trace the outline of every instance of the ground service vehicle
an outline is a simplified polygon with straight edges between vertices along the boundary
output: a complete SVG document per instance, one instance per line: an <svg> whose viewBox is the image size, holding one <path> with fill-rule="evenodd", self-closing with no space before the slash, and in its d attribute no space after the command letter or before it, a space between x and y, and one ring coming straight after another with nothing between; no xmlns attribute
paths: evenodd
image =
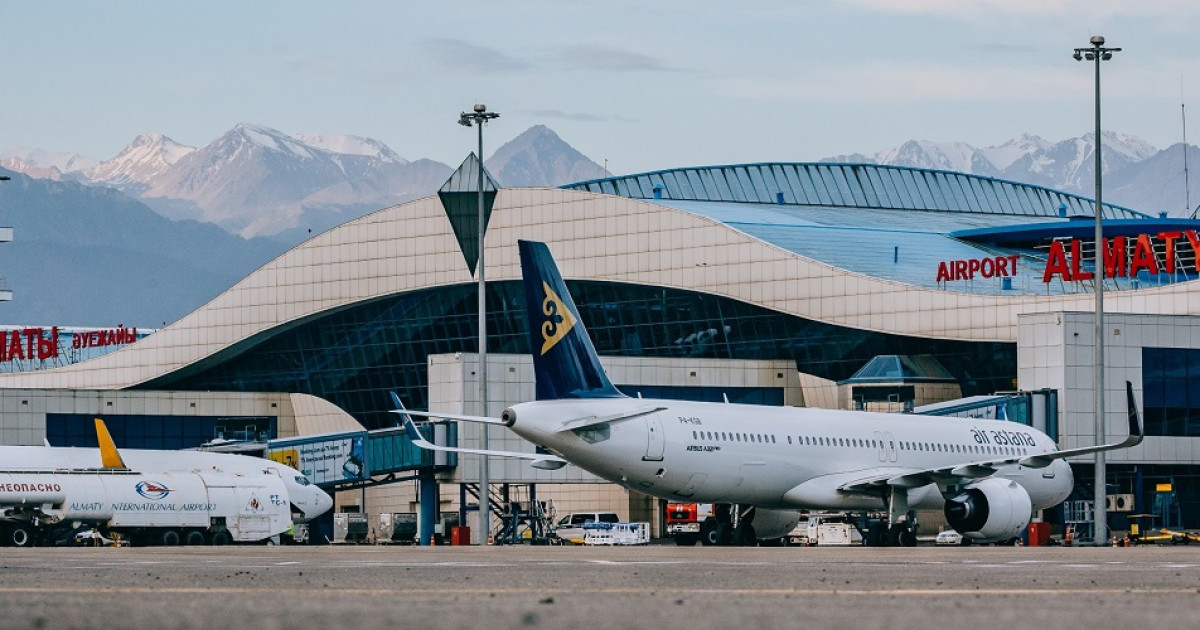
<svg viewBox="0 0 1200 630"><path fill-rule="evenodd" d="M935 543L938 545L962 545L966 539L956 531L952 529L947 529L938 533L935 539Z"/></svg>
<svg viewBox="0 0 1200 630"><path fill-rule="evenodd" d="M675 540L678 545L685 546L692 546L701 540L701 527L705 519L712 516L712 504L684 503L669 503L666 507L666 520L667 534Z"/></svg>
<svg viewBox="0 0 1200 630"><path fill-rule="evenodd" d="M193 472L164 472L152 474L106 472L76 473L0 473L0 510L4 511L0 524L5 545L29 546L75 530L76 524L90 524L111 534L118 533L135 544L217 544L260 541L285 532L292 521L286 490L278 476L265 474L254 477L213 471Z"/></svg>
<svg viewBox="0 0 1200 630"><path fill-rule="evenodd" d="M794 529L786 538L788 544L806 546L845 546L855 544L861 544L862 538L858 531L844 514L810 514L806 517L802 518Z"/></svg>
<svg viewBox="0 0 1200 630"><path fill-rule="evenodd" d="M582 544L585 538L585 525L596 523L605 523L614 524L621 521L616 512L581 512L579 513L570 513L561 518L555 527L553 533L562 543L571 544Z"/></svg>
<svg viewBox="0 0 1200 630"><path fill-rule="evenodd" d="M285 533L295 522L304 522L328 510L333 501L296 470L273 462L243 456L195 452L129 451L129 463L117 452L101 420L96 420L100 450L42 447L0 447L0 459L7 469L0 473L0 543L9 546L32 546L69 538L80 526L89 525L108 535L117 534L135 544L189 545L263 541ZM92 460L100 467L88 467Z"/></svg>

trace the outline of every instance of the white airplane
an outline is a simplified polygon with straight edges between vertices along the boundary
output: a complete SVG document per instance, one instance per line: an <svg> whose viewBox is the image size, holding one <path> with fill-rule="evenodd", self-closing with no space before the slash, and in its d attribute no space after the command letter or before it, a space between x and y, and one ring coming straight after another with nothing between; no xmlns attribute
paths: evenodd
<svg viewBox="0 0 1200 630"><path fill-rule="evenodd" d="M308 522L332 508L332 498L297 470L276 462L248 456L206 452L129 449L117 450L102 420L95 419L99 448L81 448L38 446L0 446L0 513L0 530L5 532L5 539L20 524L23 535L6 543L19 545L29 539L30 523L36 528L43 525L51 529L60 522L69 522L78 515L88 516L90 509L72 509L72 506L96 507L108 503L109 495L97 478L117 475L150 476L205 475L220 479L222 484L244 484L247 488L263 486L263 476L279 479L269 482L285 491L292 523ZM47 486L53 490L45 502L37 497ZM47 506L50 512L40 515L37 511ZM289 511L283 511L281 517L287 519Z"/></svg>
<svg viewBox="0 0 1200 630"><path fill-rule="evenodd" d="M629 398L610 383L549 250L543 243L519 241L536 383L536 401L513 405L496 418L397 409L397 413L501 425L554 454L497 452L491 454L528 459L541 468L554 468L566 461L624 487L670 500L726 505L701 533L705 544L751 544L784 536L797 525L800 510L880 510L888 518L867 531L868 545L913 546L916 541L916 524L910 510L943 508L950 525L975 543L1013 540L1030 522L1033 512L1057 505L1071 494L1075 480L1065 458L1137 445L1143 438L1131 387L1128 383L1129 437L1122 442L1060 451L1051 438L1036 429L1013 422L834 410ZM422 438L410 418L404 420L415 445L439 449ZM735 527L729 505L741 506Z"/></svg>

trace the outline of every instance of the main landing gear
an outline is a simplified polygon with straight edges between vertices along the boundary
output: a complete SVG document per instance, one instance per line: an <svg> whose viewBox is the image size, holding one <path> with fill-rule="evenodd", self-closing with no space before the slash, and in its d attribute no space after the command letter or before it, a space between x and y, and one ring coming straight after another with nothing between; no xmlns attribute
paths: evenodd
<svg viewBox="0 0 1200 630"><path fill-rule="evenodd" d="M734 510L732 504L713 504L713 516L707 517L700 527L700 543L705 546L755 546L758 542L753 525L755 510L752 506L740 512L739 511L736 526L734 522Z"/></svg>
<svg viewBox="0 0 1200 630"><path fill-rule="evenodd" d="M908 509L907 488L891 486L884 497L888 505L887 518L870 521L864 534L864 546L875 546L915 547L918 525L915 520L915 513Z"/></svg>

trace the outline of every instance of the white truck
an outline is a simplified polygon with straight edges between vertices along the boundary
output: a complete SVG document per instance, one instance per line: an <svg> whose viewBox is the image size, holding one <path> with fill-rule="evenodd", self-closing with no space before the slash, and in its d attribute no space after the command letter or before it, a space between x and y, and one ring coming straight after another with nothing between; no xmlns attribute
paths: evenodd
<svg viewBox="0 0 1200 630"><path fill-rule="evenodd" d="M845 546L863 543L861 536L845 514L809 514L806 518L802 518L793 530L785 539L788 545L815 546Z"/></svg>
<svg viewBox="0 0 1200 630"><path fill-rule="evenodd" d="M7 546L30 546L54 541L87 524L130 540L133 544L190 545L264 541L287 531L293 520L287 489L279 475L267 472L252 474L208 471L139 473L130 471L93 469L76 471L0 472L0 540Z"/></svg>

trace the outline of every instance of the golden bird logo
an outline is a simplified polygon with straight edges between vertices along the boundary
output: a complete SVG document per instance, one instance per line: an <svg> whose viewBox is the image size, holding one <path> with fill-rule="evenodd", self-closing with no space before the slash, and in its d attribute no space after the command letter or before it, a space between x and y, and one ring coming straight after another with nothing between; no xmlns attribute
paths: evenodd
<svg viewBox="0 0 1200 630"><path fill-rule="evenodd" d="M542 312L545 317L540 327L543 340L541 355L545 355L551 348L567 335L576 323L576 319L566 307L560 297L551 289L547 283L543 281L543 288L546 296L542 303Z"/></svg>

